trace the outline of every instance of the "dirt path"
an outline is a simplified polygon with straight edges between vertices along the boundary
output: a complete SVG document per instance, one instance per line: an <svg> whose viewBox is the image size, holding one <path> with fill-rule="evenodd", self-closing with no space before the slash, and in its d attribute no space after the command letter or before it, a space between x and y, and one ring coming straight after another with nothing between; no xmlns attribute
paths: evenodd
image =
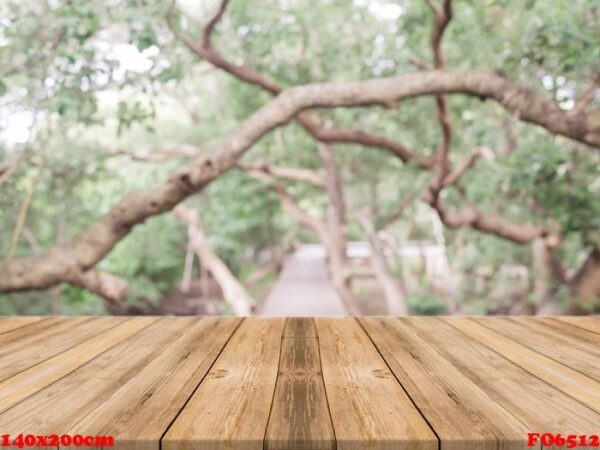
<svg viewBox="0 0 600 450"><path fill-rule="evenodd" d="M280 275L258 315L263 316L340 316L347 315L342 303L326 277L325 268L325 254L321 245L315 244L306 244L300 246L296 252L289 256Z"/></svg>

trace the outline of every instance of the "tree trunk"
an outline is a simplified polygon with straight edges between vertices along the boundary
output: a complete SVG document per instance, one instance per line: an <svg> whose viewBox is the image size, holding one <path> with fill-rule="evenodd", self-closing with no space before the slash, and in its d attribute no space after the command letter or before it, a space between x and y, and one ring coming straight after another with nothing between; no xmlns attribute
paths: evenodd
<svg viewBox="0 0 600 450"><path fill-rule="evenodd" d="M538 238L533 241L532 248L533 276L533 292L538 303L535 315L555 315L561 312L557 304L553 295L554 289L553 277L554 273L553 266L554 268L553 256L550 249L547 246L543 238Z"/></svg>
<svg viewBox="0 0 600 450"><path fill-rule="evenodd" d="M376 278L383 289L386 301L388 313L391 315L409 315L409 310L405 295L404 289L400 281L390 272L380 240L371 222L364 216L358 216L358 222L366 236L371 249L371 264Z"/></svg>
<svg viewBox="0 0 600 450"><path fill-rule="evenodd" d="M537 238L532 245L532 256L534 277L533 282L533 291L535 296L539 303L546 303L551 292L552 274L552 261L550 253L545 243L543 238Z"/></svg>
<svg viewBox="0 0 600 450"><path fill-rule="evenodd" d="M327 237L322 244L326 246L328 271L334 288L342 300L346 308L351 315L359 315L358 302L356 297L351 288L351 280L346 250L347 244L346 229L346 217L345 204L339 172L331 147L326 144L319 143L317 148L325 169L325 188L330 202L326 220Z"/></svg>
<svg viewBox="0 0 600 450"><path fill-rule="evenodd" d="M237 316L246 316L250 315L252 311L252 307L255 303L253 299L236 277L232 273L227 266L210 247L203 232L201 222L196 211L191 211L181 206L174 208L174 212L181 220L194 227L194 248L200 260L202 265L208 269L223 291L224 299L232 308L234 312Z"/></svg>
<svg viewBox="0 0 600 450"><path fill-rule="evenodd" d="M572 294L576 297L583 300L591 299L596 297L600 297L600 245L593 248L585 262L570 282L570 289Z"/></svg>
<svg viewBox="0 0 600 450"><path fill-rule="evenodd" d="M200 293L203 298L210 298L211 294L211 284L210 273L205 263L201 261L200 266Z"/></svg>
<svg viewBox="0 0 600 450"><path fill-rule="evenodd" d="M180 288L182 292L186 293L189 291L191 283L193 269L194 255L194 242L195 238L194 234L195 230L193 226L188 224L187 230L188 232L188 241L186 246L186 250L184 262L184 267Z"/></svg>

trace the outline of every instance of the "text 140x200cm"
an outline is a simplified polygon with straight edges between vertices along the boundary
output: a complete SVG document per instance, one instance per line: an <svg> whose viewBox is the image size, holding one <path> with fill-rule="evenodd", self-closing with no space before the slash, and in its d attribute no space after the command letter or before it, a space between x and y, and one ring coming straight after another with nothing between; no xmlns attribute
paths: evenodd
<svg viewBox="0 0 600 450"><path fill-rule="evenodd" d="M58 434L43 435L25 434L21 433L16 435L4 434L0 436L0 447L14 447L18 448L33 447L95 447L99 448L104 447L114 447L114 436L99 435L101 436L76 434L72 435L67 434L57 435Z"/></svg>

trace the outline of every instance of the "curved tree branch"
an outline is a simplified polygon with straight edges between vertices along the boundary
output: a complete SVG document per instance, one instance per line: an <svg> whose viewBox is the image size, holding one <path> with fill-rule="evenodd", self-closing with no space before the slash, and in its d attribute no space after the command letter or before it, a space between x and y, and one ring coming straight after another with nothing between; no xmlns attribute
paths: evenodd
<svg viewBox="0 0 600 450"><path fill-rule="evenodd" d="M45 168L46 160L45 154L44 154L38 167L37 170L28 187L20 207L15 228L11 240L10 248L6 260L11 261L15 255L25 223L30 206L36 191L37 185L42 174Z"/></svg>
<svg viewBox="0 0 600 450"><path fill-rule="evenodd" d="M193 229L193 240L192 244L195 251L202 264L208 269L218 283L223 293L224 299L231 307L236 315L241 316L247 316L251 314L255 301L240 281L235 276L219 256L212 250L204 233L202 222L197 212L180 205L172 210L176 216Z"/></svg>
<svg viewBox="0 0 600 450"><path fill-rule="evenodd" d="M446 175L443 181L443 187L447 187L456 184L459 180L467 171L473 167L479 158L481 158L483 154L482 150L476 148L471 154L468 159L464 161L461 165Z"/></svg>
<svg viewBox="0 0 600 450"><path fill-rule="evenodd" d="M127 299L129 287L126 281L111 274L94 270L87 270L89 271L69 274L64 278L64 281L87 290L96 294L108 301L112 303L121 303Z"/></svg>
<svg viewBox="0 0 600 450"><path fill-rule="evenodd" d="M318 236L326 250L328 275L333 286L348 312L353 315L360 314L355 296L350 285L352 274L346 254L345 213L345 204L341 187L338 167L334 160L331 148L325 144L319 144L319 154L324 164L326 173L324 189L330 201L326 220L320 220L301 208L299 204L286 192L284 186L276 182L271 174L263 172L257 172L251 169L247 171L249 175L267 182L270 189L275 192L284 211L304 226L310 229Z"/></svg>
<svg viewBox="0 0 600 450"><path fill-rule="evenodd" d="M437 171L437 175L434 180L431 187L431 191L434 201L437 201L438 196L444 186L450 170L449 154L451 145L452 135L452 131L446 98L442 95L436 95L437 114L442 134L442 138L438 149L436 153ZM452 16L451 0L443 0L442 8L435 4L434 0L426 0L434 14L434 26L431 38L431 44L434 60L434 65L435 69L444 69L445 61L441 46L443 36Z"/></svg>
<svg viewBox="0 0 600 450"><path fill-rule="evenodd" d="M384 230L403 216L407 207L413 203L417 198L419 196L415 193L408 193L397 204L392 212L376 220L376 227L380 230Z"/></svg>
<svg viewBox="0 0 600 450"><path fill-rule="evenodd" d="M404 162L414 161L423 168L428 169L434 165L434 159L417 153L413 153L404 146L389 139L359 130L353 130L323 127L317 116L301 112L296 118L299 124L303 126L308 133L318 140L325 143L334 143L351 142L371 147L382 148L387 150ZM204 28L200 44L190 36L181 32L175 32L189 49L218 68L223 70L241 80L259 87L275 96L284 90L271 76L261 73L247 66L239 66L231 63L219 55L212 45L211 37L215 27L224 14L229 1L223 0ZM384 102L385 106L393 102Z"/></svg>
<svg viewBox="0 0 600 450"><path fill-rule="evenodd" d="M600 111L586 113L570 114L560 109L556 103L539 97L529 89L518 86L507 79L495 73L478 71L450 72L435 70L409 74L405 76L430 78L432 74L453 73L456 78L452 84L463 84L459 88L453 89L436 87L425 93L414 93L403 98L438 94L461 93L483 99L492 99L524 121L542 126L552 133L562 135L579 141L600 149ZM210 39L206 40L206 35L210 36L214 27L223 14L228 2L224 0L215 15L204 29L204 39L200 43L185 33L175 30L176 34L189 49L214 65L239 79L259 87L275 95L280 93L284 90L274 79L246 66L239 66L229 62L223 58L214 50ZM388 148L389 140L381 137L371 135L366 139L367 133L355 130L323 129L319 131L330 138L329 142L352 142L369 146L384 147L400 157L399 149ZM312 134L316 132L315 127L321 127L320 122L316 117L310 116L306 119L307 114L299 114L297 120ZM435 162L424 156L417 157L401 146L406 152L404 158L414 158L418 164L430 169ZM388 105L402 98L387 98L370 104ZM476 76L473 80L472 75L486 73L485 77ZM338 141L339 136L345 137Z"/></svg>
<svg viewBox="0 0 600 450"><path fill-rule="evenodd" d="M236 167L247 172L259 172L278 178L282 178L294 181L306 182L307 183L321 188L325 187L325 179L323 174L312 170L269 165L265 163L253 163L239 162Z"/></svg>
<svg viewBox="0 0 600 450"><path fill-rule="evenodd" d="M283 92L241 124L238 128L206 154L198 157L178 170L165 182L152 189L130 193L102 217L70 242L55 246L41 255L0 263L0 291L48 288L66 279L69 274L87 271L107 255L116 243L128 235L133 227L151 217L168 211L190 195L202 189L216 178L235 166L239 158L255 143L270 131L290 121L302 110L317 107L360 106L378 105L412 97L445 93L466 93L496 100L502 104L513 105L516 100L523 105L521 115L568 136L580 138L593 136L589 132L582 134L579 125L573 130L572 124L555 105L519 88L496 74L482 71L459 72L434 70L426 72L406 74L391 78L345 83L320 83L295 87ZM597 143L600 147L600 130L597 136Z"/></svg>
<svg viewBox="0 0 600 450"><path fill-rule="evenodd" d="M0 167L0 186L7 181L18 166L18 165L25 155L21 152L11 160L1 166Z"/></svg>
<svg viewBox="0 0 600 450"><path fill-rule="evenodd" d="M544 229L532 224L522 223L513 223L496 214L484 214L472 205L466 206L457 211L448 211L439 200L435 205L431 205L436 209L440 218L445 225L452 228L468 226L480 231L496 235L520 244L531 242L537 238L549 236L549 233Z"/></svg>
<svg viewBox="0 0 600 450"><path fill-rule="evenodd" d="M115 157L122 156L135 161L154 162L162 162L176 158L192 158L203 152L200 148L190 145L181 144L176 146L164 148L158 151L154 151L149 149L141 149L133 151L124 149L115 149L107 152L108 156Z"/></svg>
<svg viewBox="0 0 600 450"><path fill-rule="evenodd" d="M314 232L323 243L329 240L328 231L326 224L313 216L301 207L293 197L288 194L283 185L277 182L273 176L264 172L258 172L252 169L245 170L248 175L262 181L265 181L270 189L276 194L282 208L286 213L295 219L298 223Z"/></svg>
<svg viewBox="0 0 600 450"><path fill-rule="evenodd" d="M475 150L467 160L452 172L450 168L449 154L451 146L452 130L445 95L437 95L436 99L439 123L442 131L442 138L437 153L437 164L438 172L431 184L427 197L428 202L437 212L441 220L446 226L453 227L469 226L477 230L488 233L519 243L526 243L547 235L546 231L534 225L518 223L513 223L496 214L482 214L476 207L469 205L458 211L448 211L441 203L440 195L443 189L456 183L475 163L481 155L481 150ZM441 47L443 37L452 17L452 0L441 0L441 5L436 4L434 0L425 0L434 13L434 26L430 40L434 59L434 67L439 70L443 69L445 65L445 58Z"/></svg>

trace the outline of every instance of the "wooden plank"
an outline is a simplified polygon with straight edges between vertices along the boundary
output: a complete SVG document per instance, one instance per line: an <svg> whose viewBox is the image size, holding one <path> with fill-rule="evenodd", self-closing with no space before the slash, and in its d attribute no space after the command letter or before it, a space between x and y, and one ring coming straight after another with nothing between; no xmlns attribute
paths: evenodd
<svg viewBox="0 0 600 450"><path fill-rule="evenodd" d="M313 320L308 318L288 318L285 325L277 382L265 439L265 450L310 450L335 449L335 439L322 377L319 353L319 346Z"/></svg>
<svg viewBox="0 0 600 450"><path fill-rule="evenodd" d="M78 317L76 318L64 318L55 325L46 328L21 340L4 345L0 349L0 382L14 375L54 356L68 349L127 320L122 317L95 318L89 317Z"/></svg>
<svg viewBox="0 0 600 450"><path fill-rule="evenodd" d="M459 369L446 360L432 345L424 341L406 322L393 318L362 318L358 320L369 335L395 375L435 431L444 450L474 450L497 449L501 441L504 449L523 449L527 447L527 432L532 431L507 411Z"/></svg>
<svg viewBox="0 0 600 450"><path fill-rule="evenodd" d="M480 368L482 378L488 377L492 379L503 377L508 367L505 360L510 361L524 370L518 377L513 377L510 390L515 394L511 397L512 403L519 404L529 394L537 391L543 395L530 400L530 409L528 413L538 415L545 418L555 417L559 420L552 427L552 422L545 428L532 428L551 431L566 427L569 417L563 414L560 418L550 412L547 407L555 402L559 391L564 393L581 403L587 405L597 413L592 416L600 420L597 414L599 410L600 383L586 376L497 333L467 318L443 318L442 320L469 338L481 344L502 357L500 360L488 354L488 358L494 365ZM473 358L461 366L461 371L470 372L472 367L478 367L477 361ZM535 382L537 377L556 389L538 389ZM576 405L566 406L570 403L564 397L560 406L564 410L568 408L577 409ZM585 411L581 411L580 415L582 419L591 415ZM448 345L447 338L438 345ZM453 334L452 339L460 340L460 336ZM441 334L441 330L437 328L436 333ZM461 347L466 347L463 339ZM575 426L579 426L580 422L575 422ZM482 353L480 347L478 353Z"/></svg>
<svg viewBox="0 0 600 450"><path fill-rule="evenodd" d="M234 332L239 319L199 318L133 318L105 332L96 332L118 318L48 318L0 333L0 372L8 365L22 364L28 352L36 358L45 347L51 352L98 322L104 322L85 340L31 367L0 383L0 412L4 401L10 407L0 414L0 429L4 433L115 434L117 446L129 450L158 450L161 435L165 435L162 445L174 448L292 449L437 448L437 440L427 423L440 435L441 450L478 448L523 449L527 432L547 432L567 434L597 434L600 414L574 396L596 399L599 383L575 390L582 383L573 374L595 381L572 368L567 358L578 358L579 370L586 350L596 362L598 334L557 319L454 319L450 318L360 319L369 336L354 319L317 319L317 329L312 319L292 319L285 322L281 319L248 319ZM148 321L146 325L131 333L130 327L138 321Z"/></svg>
<svg viewBox="0 0 600 450"><path fill-rule="evenodd" d="M411 317L402 320L424 340L429 343L446 359L483 390L500 405L526 425L530 432L547 432L567 434L595 434L600 420L600 414L561 391L551 386L479 342L472 339L440 319Z"/></svg>
<svg viewBox="0 0 600 450"><path fill-rule="evenodd" d="M522 319L482 317L477 319L477 322L494 331L522 344L522 345L550 358L555 361L576 370L593 379L600 382L600 348L566 336L562 336L557 332L553 332L552 328L548 327L534 319Z"/></svg>
<svg viewBox="0 0 600 450"><path fill-rule="evenodd" d="M286 323L284 331L284 337L301 338L299 337L312 338L317 338L316 329L314 325L314 321L310 318L292 317L286 318Z"/></svg>
<svg viewBox="0 0 600 450"><path fill-rule="evenodd" d="M0 318L0 334L25 326L43 319L42 317L34 316L4 316Z"/></svg>
<svg viewBox="0 0 600 450"><path fill-rule="evenodd" d="M318 318L316 323L321 352L321 361L324 380L330 407L332 421L339 450L386 449L438 449L438 440L395 378L366 334L356 320L350 318L332 319L324 319Z"/></svg>
<svg viewBox="0 0 600 450"><path fill-rule="evenodd" d="M594 332L563 321L558 318L545 317L543 318L536 318L537 321L551 328L562 335L571 337L587 343L596 347L600 347L600 334L594 333Z"/></svg>
<svg viewBox="0 0 600 450"><path fill-rule="evenodd" d="M559 320L595 333L600 334L600 316L592 316L590 317L562 317L558 318Z"/></svg>
<svg viewBox="0 0 600 450"><path fill-rule="evenodd" d="M13 349L25 346L27 346L27 341L37 334L41 333L50 328L58 325L66 320L65 318L57 317L50 317L13 329L2 334L0 334L0 348L4 349L7 346L12 345Z"/></svg>
<svg viewBox="0 0 600 450"><path fill-rule="evenodd" d="M4 411L38 391L58 380L110 348L159 319L148 317L131 318L102 334L91 338L72 348L44 361L5 380L0 383L0 391L2 395L0 399L0 412Z"/></svg>
<svg viewBox="0 0 600 450"><path fill-rule="evenodd" d="M282 336L285 323L284 319L270 319L254 318L243 322L234 334L211 370L163 438L161 448L165 450L192 449L196 450L231 449L262 449L277 376Z"/></svg>
<svg viewBox="0 0 600 450"><path fill-rule="evenodd" d="M4 360L7 356L20 350L31 351L42 343L67 331L72 327L76 327L83 323L91 321L92 317L74 317L70 318L62 317L51 317L46 320L38 321L26 326L14 330L0 336L1 341L0 352L0 360Z"/></svg>
<svg viewBox="0 0 600 450"><path fill-rule="evenodd" d="M226 343L240 323L242 319L213 318L195 318L183 327L184 333L167 345L157 348L157 357L125 383L97 408L69 430L68 434L99 435L114 435L120 449L133 450L144 450L157 449L161 437L207 373Z"/></svg>
<svg viewBox="0 0 600 450"><path fill-rule="evenodd" d="M154 321L138 332L124 339L119 343L67 375L30 396L0 415L0 429L12 434L25 431L34 434L61 434L66 433L105 402L110 402L113 395L133 378L145 370L162 351L179 338L192 323L194 319L165 317ZM109 413L107 419L115 417Z"/></svg>

